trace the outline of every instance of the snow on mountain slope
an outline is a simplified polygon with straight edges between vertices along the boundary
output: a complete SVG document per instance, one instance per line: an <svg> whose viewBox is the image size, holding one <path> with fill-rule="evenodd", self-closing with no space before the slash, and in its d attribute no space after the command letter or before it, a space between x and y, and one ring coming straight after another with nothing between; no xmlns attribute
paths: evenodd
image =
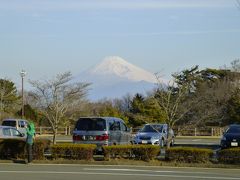
<svg viewBox="0 0 240 180"><path fill-rule="evenodd" d="M97 100L105 98L120 98L125 95L129 93L130 94L140 93L144 94L149 91L150 91L154 88L156 84L156 80L155 76L151 73L130 63L129 63L120 57L116 56L111 56L106 58L101 62L97 65L82 73L75 77L75 81L86 82L92 82L91 89L89 95L90 100Z"/></svg>
<svg viewBox="0 0 240 180"><path fill-rule="evenodd" d="M114 75L119 77L120 78L124 78L131 81L144 81L152 83L154 83L157 81L156 80L155 76L151 73L134 65L129 63L120 57L116 56L109 56L111 57L106 57L102 62L89 71L89 74L92 75L98 75L105 76Z"/></svg>

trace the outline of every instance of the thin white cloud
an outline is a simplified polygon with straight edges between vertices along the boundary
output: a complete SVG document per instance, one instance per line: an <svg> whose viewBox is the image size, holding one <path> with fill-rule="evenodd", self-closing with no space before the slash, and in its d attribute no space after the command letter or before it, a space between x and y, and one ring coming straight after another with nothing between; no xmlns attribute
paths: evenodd
<svg viewBox="0 0 240 180"><path fill-rule="evenodd" d="M156 9L177 8L218 8L235 7L235 0L20 0L22 1L16 0L0 0L0 9L11 10L20 10L24 11L29 10L57 11L81 10L88 9Z"/></svg>
<svg viewBox="0 0 240 180"><path fill-rule="evenodd" d="M177 31L159 32L155 32L137 33L126 33L112 34L112 36L120 36L124 37L137 36L154 36L171 35L198 35L211 34L215 34L232 33L240 33L240 29L223 29L221 30L201 30L183 31ZM108 35L110 35L109 33Z"/></svg>

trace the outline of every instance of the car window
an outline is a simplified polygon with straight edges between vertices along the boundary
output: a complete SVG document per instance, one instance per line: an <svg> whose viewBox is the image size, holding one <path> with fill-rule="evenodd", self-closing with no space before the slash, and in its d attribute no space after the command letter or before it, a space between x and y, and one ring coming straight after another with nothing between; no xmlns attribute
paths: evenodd
<svg viewBox="0 0 240 180"><path fill-rule="evenodd" d="M109 130L114 130L112 128L114 127L112 125L115 123L113 121L109 121L108 124Z"/></svg>
<svg viewBox="0 0 240 180"><path fill-rule="evenodd" d="M110 127L110 130L115 131L121 130L120 129L120 122L116 121L118 122L114 122Z"/></svg>
<svg viewBox="0 0 240 180"><path fill-rule="evenodd" d="M7 126L16 127L16 121L3 121L2 124L3 126Z"/></svg>
<svg viewBox="0 0 240 180"><path fill-rule="evenodd" d="M77 122L75 129L76 128L77 130L90 131L101 131L106 130L106 120L105 120L101 118L83 118L81 119Z"/></svg>
<svg viewBox="0 0 240 180"><path fill-rule="evenodd" d="M14 129L11 129L12 135L15 136L20 136L21 134L18 130Z"/></svg>
<svg viewBox="0 0 240 180"><path fill-rule="evenodd" d="M3 128L2 131L3 131L3 135L6 136L11 136L11 133L10 128Z"/></svg>
<svg viewBox="0 0 240 180"><path fill-rule="evenodd" d="M19 121L19 125L18 126L22 128L25 128L25 121Z"/></svg>
<svg viewBox="0 0 240 180"><path fill-rule="evenodd" d="M163 126L161 125L146 125L139 131L142 132L162 132L162 130Z"/></svg>
<svg viewBox="0 0 240 180"><path fill-rule="evenodd" d="M230 133L240 133L240 127L238 127L232 126L234 127L231 127L225 132Z"/></svg>
<svg viewBox="0 0 240 180"><path fill-rule="evenodd" d="M127 128L125 124L121 122L121 130L123 131L127 131Z"/></svg>

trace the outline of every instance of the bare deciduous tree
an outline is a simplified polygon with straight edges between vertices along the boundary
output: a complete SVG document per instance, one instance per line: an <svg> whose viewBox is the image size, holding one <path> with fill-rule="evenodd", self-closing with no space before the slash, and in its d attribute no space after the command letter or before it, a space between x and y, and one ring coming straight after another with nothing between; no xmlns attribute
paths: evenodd
<svg viewBox="0 0 240 180"><path fill-rule="evenodd" d="M163 84L160 79L160 78L156 73L156 77L158 82L158 87L155 93L155 94L154 98L165 114L166 120L165 118L165 123L168 124L168 135L171 127L172 129L175 124L175 123L182 119L191 109L192 107L191 103L188 101L184 101L189 90L189 86L187 83L181 85L176 91L176 88L174 84L174 81L169 83L168 85ZM167 147L170 147L170 143L171 138L169 136L167 142Z"/></svg>
<svg viewBox="0 0 240 180"><path fill-rule="evenodd" d="M71 83L72 77L71 72L67 72L62 74L59 74L54 78L50 80L38 81L30 81L30 83L35 89L35 91L31 93L35 98L37 103L37 107L39 108L46 118L51 126L53 133L53 143L56 144L56 138L57 132L59 125L64 119L68 111L75 109L78 107L88 91L89 83Z"/></svg>

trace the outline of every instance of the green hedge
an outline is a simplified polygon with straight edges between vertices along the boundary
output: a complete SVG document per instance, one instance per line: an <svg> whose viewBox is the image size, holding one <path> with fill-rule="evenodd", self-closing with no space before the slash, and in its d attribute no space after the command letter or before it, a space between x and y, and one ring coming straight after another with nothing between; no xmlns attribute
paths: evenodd
<svg viewBox="0 0 240 180"><path fill-rule="evenodd" d="M166 160L174 161L178 162L189 163L202 163L209 162L211 158L213 155L213 151L209 149L194 148L188 147L177 147L175 148L170 148L166 150L166 157L165 155Z"/></svg>
<svg viewBox="0 0 240 180"><path fill-rule="evenodd" d="M45 159L44 152L50 149L51 141L47 139L35 139L33 146L33 158L36 160L41 160Z"/></svg>
<svg viewBox="0 0 240 180"><path fill-rule="evenodd" d="M52 145L51 149L52 153L52 157L55 159L61 158L79 160L91 160L93 159L93 155L95 148L96 150L96 145L78 144L69 144L65 143L67 144L60 144Z"/></svg>
<svg viewBox="0 0 240 180"><path fill-rule="evenodd" d="M218 153L218 161L221 163L227 163L236 164L240 164L240 148L232 148L228 149L220 150Z"/></svg>
<svg viewBox="0 0 240 180"><path fill-rule="evenodd" d="M4 139L0 140L0 159L13 159L11 158L20 159L25 159L27 155L26 148L26 143L24 140L12 139ZM48 148L50 147L50 140L44 139L37 139L34 141L33 148L33 158L36 160L40 160L44 159L44 151Z"/></svg>
<svg viewBox="0 0 240 180"><path fill-rule="evenodd" d="M112 158L120 158L131 159L142 160L146 161L154 159L158 155L160 151L160 147L159 146L147 145L115 145L111 146L104 146L103 148L104 152L104 156L105 160L109 160Z"/></svg>
<svg viewBox="0 0 240 180"><path fill-rule="evenodd" d="M24 140L12 139L2 139L4 140L0 140L0 158L3 159L9 159L13 158L17 159L20 158L24 158L25 150L25 144L26 144Z"/></svg>

